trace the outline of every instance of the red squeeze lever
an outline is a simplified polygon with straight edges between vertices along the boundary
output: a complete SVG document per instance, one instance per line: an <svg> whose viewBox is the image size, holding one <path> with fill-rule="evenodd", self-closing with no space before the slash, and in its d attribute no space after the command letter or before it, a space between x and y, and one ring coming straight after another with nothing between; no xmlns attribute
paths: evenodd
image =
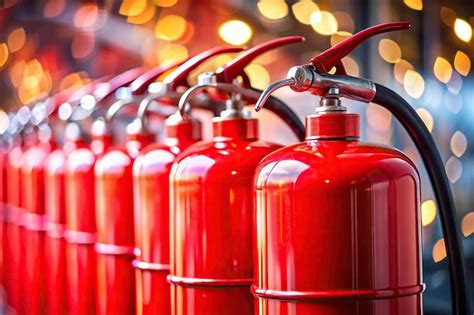
<svg viewBox="0 0 474 315"><path fill-rule="evenodd" d="M225 83L232 83L233 79L239 76L245 76L244 69L251 61L260 55L268 51L281 46L288 44L304 41L304 37L298 36L289 36L269 41L262 44L249 49L218 70L216 72L216 77L218 82Z"/></svg>
<svg viewBox="0 0 474 315"><path fill-rule="evenodd" d="M411 29L411 22L392 22L377 25L370 27L359 32L312 58L310 62L315 66L319 73L329 72L334 67L336 67L336 74L342 75L346 74L345 70L342 64L341 60L364 41L373 36L383 33L400 30Z"/></svg>

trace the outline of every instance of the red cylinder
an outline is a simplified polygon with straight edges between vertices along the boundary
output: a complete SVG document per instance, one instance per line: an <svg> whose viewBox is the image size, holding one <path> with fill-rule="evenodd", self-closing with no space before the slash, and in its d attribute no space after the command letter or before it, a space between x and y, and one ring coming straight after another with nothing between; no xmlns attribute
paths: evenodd
<svg viewBox="0 0 474 315"><path fill-rule="evenodd" d="M111 143L110 135L104 135L93 135L90 147L79 147L69 153L66 159L65 174L65 191L66 229L65 233L67 265L67 301L69 315L96 314L96 294L97 280L96 257L94 246L96 238L95 180L94 175L94 169L97 159Z"/></svg>
<svg viewBox="0 0 474 315"><path fill-rule="evenodd" d="M7 180L6 175L7 169L8 151L6 147L1 146L2 144L0 143L0 244L1 248L0 253L0 284L4 291L6 283L4 279L6 271L4 262L5 258L4 250L6 247L8 237L6 233L7 192ZM5 302L5 299L1 300ZM4 298L3 294L2 298Z"/></svg>
<svg viewBox="0 0 474 315"><path fill-rule="evenodd" d="M64 237L66 219L65 200L65 170L66 158L68 154L79 146L81 146L80 142L66 140L63 147L55 150L48 156L45 162L45 213L46 225L46 268L48 271L46 275L46 279L48 310L48 315L54 315L69 314L67 307L66 272L66 243Z"/></svg>
<svg viewBox="0 0 474 315"><path fill-rule="evenodd" d="M192 145L178 157L170 176L170 259L171 267L169 279L171 283L171 300L172 314L252 314L254 310L250 286L253 280L252 246L253 200L252 181L255 168L260 160L279 146L258 140L258 122L254 119L233 119L217 118L213 121L214 137L211 142L202 142Z"/></svg>
<svg viewBox="0 0 474 315"><path fill-rule="evenodd" d="M24 281L24 299L25 313L29 315L40 314L47 314L46 291L45 279L47 271L45 260L45 223L44 219L45 209L45 179L44 175L45 167L45 160L52 150L53 143L39 141L38 143L27 150L23 156L21 169L22 183L21 187L23 192L22 197L24 207L26 211L24 215L23 223L25 228L24 233L24 239L25 249L24 262L26 270Z"/></svg>
<svg viewBox="0 0 474 315"><path fill-rule="evenodd" d="M95 166L96 206L97 241L95 245L97 256L98 293L97 310L99 315L131 314L135 313L135 276L132 264L134 257L134 215L133 211L134 203L133 199L132 172L132 164L142 148L153 140L150 134L131 136L124 145L112 148L99 158Z"/></svg>
<svg viewBox="0 0 474 315"><path fill-rule="evenodd" d="M337 113L311 116L307 118L307 140L280 150L267 156L258 166L254 184L256 192L255 281L252 290L257 299L257 314L332 314L421 314L421 296L424 286L421 281L419 193L419 175L413 163L402 153L394 149L358 142L358 115Z"/></svg>
<svg viewBox="0 0 474 315"><path fill-rule="evenodd" d="M199 121L189 120L172 121L172 119L167 119L165 127L166 138L163 144L151 144L135 160L133 168L135 211L135 247L136 259L133 264L136 269L136 283L137 315L170 314L170 286L166 279L169 273L169 175L173 164L177 156L187 147L201 138L201 125Z"/></svg>

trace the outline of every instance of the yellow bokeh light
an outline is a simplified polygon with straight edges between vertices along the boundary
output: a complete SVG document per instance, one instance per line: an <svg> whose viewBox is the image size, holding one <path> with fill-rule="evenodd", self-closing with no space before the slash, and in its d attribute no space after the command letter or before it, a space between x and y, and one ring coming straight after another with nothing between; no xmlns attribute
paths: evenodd
<svg viewBox="0 0 474 315"><path fill-rule="evenodd" d="M83 80L88 78L87 74L84 72L75 72L67 75L61 80L59 86L59 90L65 90L73 87L82 85L83 84Z"/></svg>
<svg viewBox="0 0 474 315"><path fill-rule="evenodd" d="M451 156L447 161L445 165L445 170L448 178L452 184L453 184L459 180L462 174L462 164L460 160L454 156Z"/></svg>
<svg viewBox="0 0 474 315"><path fill-rule="evenodd" d="M437 210L436 205L434 201L430 199L423 202L421 206L421 212L422 218L421 216L422 224L423 226L427 226L433 222L436 217Z"/></svg>
<svg viewBox="0 0 474 315"><path fill-rule="evenodd" d="M441 7L440 11L440 15L441 19L446 25L451 27L454 23L456 19L456 13L452 9L445 7Z"/></svg>
<svg viewBox="0 0 474 315"><path fill-rule="evenodd" d="M441 57L437 57L434 64L434 74L436 78L440 81L444 83L448 83L451 78L452 72L452 67L450 63L445 58Z"/></svg>
<svg viewBox="0 0 474 315"><path fill-rule="evenodd" d="M359 76L360 72L359 67L355 59L354 59L350 57L344 57L342 60L342 62L346 71L348 75L355 76Z"/></svg>
<svg viewBox="0 0 474 315"><path fill-rule="evenodd" d="M249 78L252 87L263 90L264 89L270 84L270 76L267 70L261 65L256 63L252 63L246 67L245 71Z"/></svg>
<svg viewBox="0 0 474 315"><path fill-rule="evenodd" d="M462 19L458 18L456 18L454 25L454 31L458 38L465 42L469 42L471 40L472 36L472 28L470 24L466 21Z"/></svg>
<svg viewBox="0 0 474 315"><path fill-rule="evenodd" d="M445 245L444 239L441 239L437 241L433 247L432 254L433 261L437 263L438 262L442 261L446 256L447 255Z"/></svg>
<svg viewBox="0 0 474 315"><path fill-rule="evenodd" d="M170 7L174 6L178 1L176 0L153 0L153 3L158 6L167 8Z"/></svg>
<svg viewBox="0 0 474 315"><path fill-rule="evenodd" d="M422 120L429 131L431 133L434 127L434 121L432 116L430 112L424 108L418 108L416 111L419 116Z"/></svg>
<svg viewBox="0 0 474 315"><path fill-rule="evenodd" d="M127 18L127 22L133 24L145 24L152 20L155 14L156 10L156 6L149 4L147 4L146 8L139 15L133 16L128 16Z"/></svg>
<svg viewBox="0 0 474 315"><path fill-rule="evenodd" d="M420 11L423 9L423 1L421 0L404 0L405 5L411 9L415 10Z"/></svg>
<svg viewBox="0 0 474 315"><path fill-rule="evenodd" d="M310 20L312 28L318 33L322 35L332 35L338 31L338 23L334 15L327 11L316 11L311 14Z"/></svg>
<svg viewBox="0 0 474 315"><path fill-rule="evenodd" d="M331 40L330 38L331 46L333 46L341 42L351 36L352 36L352 33L343 31L339 31L332 35L331 36Z"/></svg>
<svg viewBox="0 0 474 315"><path fill-rule="evenodd" d="M275 20L283 18L287 16L288 14L288 6L284 0L262 0L257 3L257 5L258 9L263 16L269 19Z"/></svg>
<svg viewBox="0 0 474 315"><path fill-rule="evenodd" d="M451 138L450 143L450 147L452 152L456 157L460 158L465 152L467 148L467 144L468 144L466 136L460 131L456 131Z"/></svg>
<svg viewBox="0 0 474 315"><path fill-rule="evenodd" d="M470 213L466 214L462 220L461 224L461 228L464 236L467 237L468 237L473 234L474 234L474 212L468 212Z"/></svg>
<svg viewBox="0 0 474 315"><path fill-rule="evenodd" d="M74 24L76 27L83 28L88 28L94 26L94 25L97 21L99 14L99 10L97 5L95 4L87 4L82 6L76 11L76 12L74 16Z"/></svg>
<svg viewBox="0 0 474 315"><path fill-rule="evenodd" d="M456 71L460 74L466 77L469 73L471 68L471 61L468 55L461 51L457 51L457 52L454 59L454 67Z"/></svg>
<svg viewBox="0 0 474 315"><path fill-rule="evenodd" d="M26 34L24 28L21 27L14 30L9 34L8 39L7 41L10 52L15 52L21 49L24 45L26 41Z"/></svg>
<svg viewBox="0 0 474 315"><path fill-rule="evenodd" d="M249 25L243 21L237 20L230 20L221 25L218 31L221 38L228 43L234 45L242 45L248 42L252 38L253 32Z"/></svg>
<svg viewBox="0 0 474 315"><path fill-rule="evenodd" d="M404 83L405 75L408 70L414 70L414 68L412 64L407 61L403 59L402 59L396 63L393 70L394 70L394 74L395 78L398 83L402 84Z"/></svg>
<svg viewBox="0 0 474 315"><path fill-rule="evenodd" d="M186 31L187 22L183 17L176 15L168 15L159 19L156 24L155 29L155 34L157 38L164 40L170 41L177 40L183 37Z"/></svg>
<svg viewBox="0 0 474 315"><path fill-rule="evenodd" d="M400 46L395 41L388 39L381 39L379 42L378 49L380 56L386 61L390 63L396 63L401 60L402 55Z"/></svg>
<svg viewBox="0 0 474 315"><path fill-rule="evenodd" d="M425 87L425 83L423 77L417 72L412 70L408 70L405 74L403 85L405 90L407 94L413 98L420 98L423 94Z"/></svg>
<svg viewBox="0 0 474 315"><path fill-rule="evenodd" d="M147 0L123 0L120 6L119 10L119 14L126 16L136 16L142 13L145 9L147 5Z"/></svg>
<svg viewBox="0 0 474 315"><path fill-rule="evenodd" d="M158 56L158 60L159 64L163 65L167 65L183 60L188 57L188 51L186 47L182 45L174 43L172 43L163 47L159 52Z"/></svg>
<svg viewBox="0 0 474 315"><path fill-rule="evenodd" d="M310 25L311 23L310 18L312 13L319 11L319 8L314 2L310 1L298 1L292 5L292 11L296 19L301 23L306 25Z"/></svg>
<svg viewBox="0 0 474 315"><path fill-rule="evenodd" d="M8 60L9 56L9 51L7 45L4 43L0 43L0 68L4 66Z"/></svg>

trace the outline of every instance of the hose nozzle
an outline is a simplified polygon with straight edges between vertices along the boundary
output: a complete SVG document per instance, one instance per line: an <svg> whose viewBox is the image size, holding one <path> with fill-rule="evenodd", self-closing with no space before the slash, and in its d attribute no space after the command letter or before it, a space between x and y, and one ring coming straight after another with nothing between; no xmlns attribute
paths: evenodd
<svg viewBox="0 0 474 315"><path fill-rule="evenodd" d="M295 82L294 78L289 78L275 82L269 86L263 91L256 104L254 108L258 112L263 106L270 97L272 93L281 88L287 86L292 86Z"/></svg>

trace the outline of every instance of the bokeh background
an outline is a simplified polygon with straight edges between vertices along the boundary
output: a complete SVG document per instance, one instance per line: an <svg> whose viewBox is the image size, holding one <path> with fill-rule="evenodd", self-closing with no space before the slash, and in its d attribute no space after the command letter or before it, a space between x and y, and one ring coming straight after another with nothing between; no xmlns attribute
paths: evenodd
<svg viewBox="0 0 474 315"><path fill-rule="evenodd" d="M248 66L246 71L255 87L263 89L271 82L284 78L289 67L307 62L311 57L364 28L379 23L402 20L412 21L412 31L396 32L378 36L365 43L343 60L349 74L368 78L393 88L407 99L416 109L435 139L445 162L445 169L453 188L462 233L470 284L474 283L474 78L471 64L474 57L474 41L471 36L474 25L474 1L456 0L311 0L294 1L272 0L251 1L247 0L210 1L184 0L114 0L86 1L46 0L3 0L0 5L0 134L7 130L12 111L67 88L81 85L108 74L117 74L134 67L170 63L213 46L225 44L251 46L278 36L303 35L307 39L305 43L286 47L266 54ZM422 206L424 279L428 287L425 297L426 314L448 314L451 306L445 249L439 222L438 209L422 164L414 146L401 126L387 111L375 105L345 102L350 109L361 114L363 123L362 136L364 140L392 145L402 150L416 162L422 174ZM269 113L263 113L263 138L286 144L294 142L296 137ZM283 89L276 94L302 116L313 112L319 101L315 97ZM200 72L215 69L229 60L231 56L222 56L203 65L192 76L192 80Z"/></svg>

